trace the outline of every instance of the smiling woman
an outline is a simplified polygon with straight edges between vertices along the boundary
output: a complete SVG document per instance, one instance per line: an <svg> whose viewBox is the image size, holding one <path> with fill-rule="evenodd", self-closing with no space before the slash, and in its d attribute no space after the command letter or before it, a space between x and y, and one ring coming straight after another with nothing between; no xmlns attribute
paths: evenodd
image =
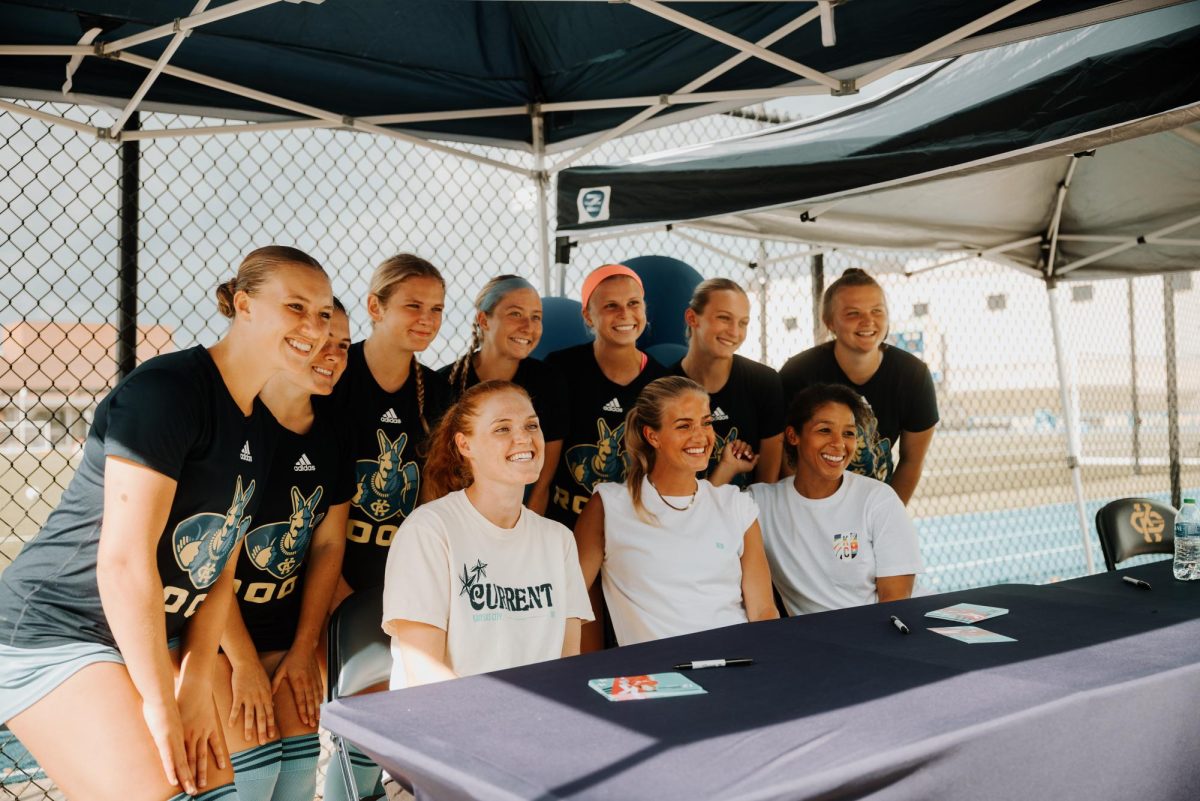
<svg viewBox="0 0 1200 801"><path fill-rule="evenodd" d="M710 476L727 447L734 446L754 462L753 479L772 482L778 478L782 459L783 395L779 374L768 367L736 354L745 339L750 317L749 299L740 285L727 277L704 280L696 288L684 314L688 340L688 350L684 358L669 369L670 373L691 378L709 393L716 444L704 473ZM734 479L740 485L748 484L752 474L746 472Z"/></svg>
<svg viewBox="0 0 1200 801"><path fill-rule="evenodd" d="M496 380L510 381L525 389L532 399L546 442L544 467L529 490L528 507L541 515L546 512L551 481L560 456L566 421L567 404L564 385L554 370L530 355L540 342L542 334L542 301L536 290L527 280L515 275L500 275L489 280L476 298L471 342L466 352L458 360L438 371L448 378L453 398L481 381Z"/></svg>
<svg viewBox="0 0 1200 801"><path fill-rule="evenodd" d="M430 500L405 520L388 555L383 600L384 629L391 635L394 661L391 687L402 688L577 654L581 621L592 619L571 532L521 506L525 486L537 477L543 462L544 441L528 393L511 382L486 381L468 389L448 411L432 436L424 475Z"/></svg>
<svg viewBox="0 0 1200 801"><path fill-rule="evenodd" d="M911 596L915 576L922 568L915 529L896 493L882 482L846 471L856 450L857 430L873 425L869 408L858 394L843 385L817 384L799 392L789 410L784 443L796 474L772 484L755 484L749 487L759 507L767 556L776 587L789 614L798 614L901 599Z"/></svg>
<svg viewBox="0 0 1200 801"><path fill-rule="evenodd" d="M667 377L649 383L626 418L624 440L631 462L625 483L600 483L574 529L584 576L590 587L601 573L603 593L619 646L777 616L754 500L734 486L715 486L695 475L707 466L714 442L708 396L698 384L683 377ZM725 460L737 458L731 449Z"/></svg>
<svg viewBox="0 0 1200 801"><path fill-rule="evenodd" d="M834 339L793 356L780 370L785 399L791 399L802 389L816 383L834 383L846 386L863 396L871 408L877 427L859 430L859 442L849 470L888 482L906 505L920 481L924 459L939 418L934 384L928 367L916 357L885 342L889 332L889 311L882 287L862 269L851 268L827 288L822 301L822 319Z"/></svg>
<svg viewBox="0 0 1200 801"><path fill-rule="evenodd" d="M233 599L234 571L242 540L258 509L275 442L268 415L255 398L281 372L301 380L310 375L313 352L327 340L333 308L329 280L316 260L294 248L271 246L248 253L234 277L216 289L219 310L232 320L227 334L210 349L198 347L148 360L117 385L97 408L80 464L56 511L0 579L0 714L63 792L71 798L117 799L224 798L233 794L232 776L213 700L213 674L218 642Z"/></svg>

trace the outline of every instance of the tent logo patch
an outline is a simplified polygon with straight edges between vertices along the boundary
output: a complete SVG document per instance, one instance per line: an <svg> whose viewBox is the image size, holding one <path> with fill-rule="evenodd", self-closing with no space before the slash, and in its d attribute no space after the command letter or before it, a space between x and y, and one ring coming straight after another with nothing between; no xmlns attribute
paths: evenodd
<svg viewBox="0 0 1200 801"><path fill-rule="evenodd" d="M611 186L580 189L577 199L578 223L596 222L608 220L610 216L609 204Z"/></svg>

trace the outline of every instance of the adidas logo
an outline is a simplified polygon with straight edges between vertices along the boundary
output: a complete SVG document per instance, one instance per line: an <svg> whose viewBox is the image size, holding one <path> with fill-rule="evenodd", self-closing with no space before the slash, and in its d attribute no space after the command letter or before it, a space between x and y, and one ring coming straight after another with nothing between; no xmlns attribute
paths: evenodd
<svg viewBox="0 0 1200 801"><path fill-rule="evenodd" d="M297 461L294 467L294 471L301 472L308 472L315 471L316 468L306 455L302 453L301 457Z"/></svg>
<svg viewBox="0 0 1200 801"><path fill-rule="evenodd" d="M714 421L727 421L730 417L718 406L712 413L712 417Z"/></svg>
<svg viewBox="0 0 1200 801"><path fill-rule="evenodd" d="M390 408L381 416L380 420L385 423L399 424L403 421L396 415L394 408Z"/></svg>
<svg viewBox="0 0 1200 801"><path fill-rule="evenodd" d="M240 453L241 460L248 462L253 462L249 446L248 439L244 444L244 445Z"/></svg>
<svg viewBox="0 0 1200 801"><path fill-rule="evenodd" d="M607 403L602 407L603 411L619 413L625 413L617 398L614 398Z"/></svg>

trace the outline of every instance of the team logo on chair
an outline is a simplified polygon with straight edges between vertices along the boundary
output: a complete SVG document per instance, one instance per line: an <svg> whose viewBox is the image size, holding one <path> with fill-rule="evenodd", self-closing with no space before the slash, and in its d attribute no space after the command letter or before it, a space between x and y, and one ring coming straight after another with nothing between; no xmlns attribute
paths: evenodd
<svg viewBox="0 0 1200 801"><path fill-rule="evenodd" d="M1130 516L1130 523L1134 530L1143 536L1145 543L1160 543L1163 539L1162 535L1165 528L1165 522L1163 516L1156 511L1147 503L1134 503L1132 512Z"/></svg>
<svg viewBox="0 0 1200 801"><path fill-rule="evenodd" d="M609 205L610 195L610 186L581 189L577 197L578 222L583 223L604 221L609 219L610 213Z"/></svg>
<svg viewBox="0 0 1200 801"><path fill-rule="evenodd" d="M840 560L846 560L855 558L858 554L859 546L858 534L852 532L844 534L835 534L833 537L833 545L834 555Z"/></svg>

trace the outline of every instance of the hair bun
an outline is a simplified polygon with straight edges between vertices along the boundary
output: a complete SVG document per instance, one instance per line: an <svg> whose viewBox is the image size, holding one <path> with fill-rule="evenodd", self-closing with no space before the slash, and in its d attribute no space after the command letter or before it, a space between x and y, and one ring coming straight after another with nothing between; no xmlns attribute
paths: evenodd
<svg viewBox="0 0 1200 801"><path fill-rule="evenodd" d="M233 303L238 279L234 277L218 285L215 291L219 312L224 316L232 319L235 315L235 311Z"/></svg>

